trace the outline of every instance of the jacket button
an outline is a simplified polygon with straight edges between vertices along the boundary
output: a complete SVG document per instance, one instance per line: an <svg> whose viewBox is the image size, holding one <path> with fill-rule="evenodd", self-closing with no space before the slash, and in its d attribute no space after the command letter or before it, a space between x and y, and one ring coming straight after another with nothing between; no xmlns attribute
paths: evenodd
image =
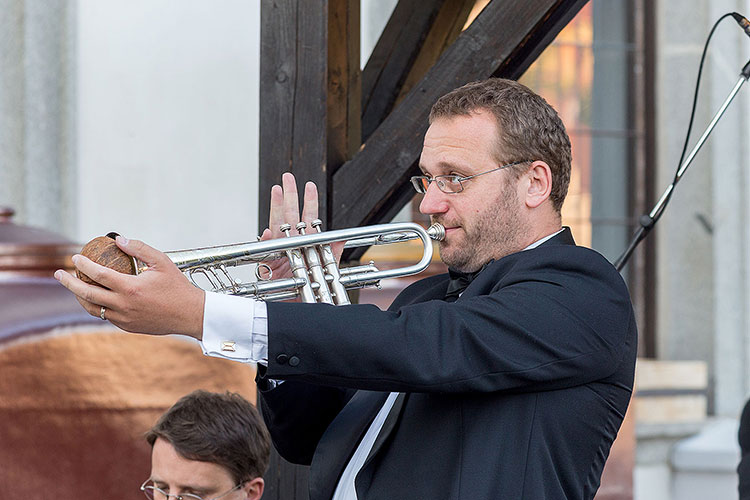
<svg viewBox="0 0 750 500"><path fill-rule="evenodd" d="M289 362L288 360L290 366L295 367L299 365L300 361L300 360L297 356L293 356L289 358Z"/></svg>
<svg viewBox="0 0 750 500"><path fill-rule="evenodd" d="M276 361L280 364L285 364L288 360L289 359L288 355L284 354L280 354L276 357Z"/></svg>

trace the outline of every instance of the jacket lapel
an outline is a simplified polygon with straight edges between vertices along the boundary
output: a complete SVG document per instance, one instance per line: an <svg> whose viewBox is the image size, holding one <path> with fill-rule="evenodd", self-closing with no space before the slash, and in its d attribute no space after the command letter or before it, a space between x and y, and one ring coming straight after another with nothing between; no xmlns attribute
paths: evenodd
<svg viewBox="0 0 750 500"><path fill-rule="evenodd" d="M369 488L372 478L372 471L368 467L373 458L377 455L396 427L399 420L405 404L409 396L409 393L399 393L376 439L370 452L361 469L355 479L355 487L357 494L361 499L361 490L365 491Z"/></svg>
<svg viewBox="0 0 750 500"><path fill-rule="evenodd" d="M328 499L332 497L339 479L345 467L372 421L388 397L388 393L365 391L357 391L352 398L331 424L320 440L315 452L310 469L310 479L309 490L311 499Z"/></svg>
<svg viewBox="0 0 750 500"><path fill-rule="evenodd" d="M406 399L408 398L408 394L400 392L395 401L393 406L388 415L381 430L378 435L368 456L363 466L363 470L365 468L374 455L376 455L389 435L395 427L397 422L398 421Z"/></svg>

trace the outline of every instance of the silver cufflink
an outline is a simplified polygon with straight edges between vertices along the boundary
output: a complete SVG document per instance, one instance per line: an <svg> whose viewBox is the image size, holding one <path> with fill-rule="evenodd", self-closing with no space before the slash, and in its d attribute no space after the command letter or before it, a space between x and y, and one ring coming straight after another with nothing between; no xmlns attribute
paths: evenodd
<svg viewBox="0 0 750 500"><path fill-rule="evenodd" d="M235 352L236 350L235 345L237 344L233 341L223 341L222 343L221 350L224 351L231 352Z"/></svg>

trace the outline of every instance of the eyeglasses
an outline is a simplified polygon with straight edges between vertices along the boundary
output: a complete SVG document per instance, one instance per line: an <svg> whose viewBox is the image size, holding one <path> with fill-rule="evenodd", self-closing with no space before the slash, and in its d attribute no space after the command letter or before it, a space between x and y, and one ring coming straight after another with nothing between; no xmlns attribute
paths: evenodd
<svg viewBox="0 0 750 500"><path fill-rule="evenodd" d="M240 483L228 491L218 496L207 499L194 494L187 493L179 495L168 493L153 484L152 479L148 479L140 486L140 490L143 491L146 497L151 500L166 500L170 498L173 498L177 500L217 500L239 489L245 482Z"/></svg>
<svg viewBox="0 0 750 500"><path fill-rule="evenodd" d="M423 175L411 177L411 182L415 190L421 194L425 194L432 182L436 182L437 186L442 192L451 194L460 192L464 190L462 182L479 176L516 165L530 162L528 161L518 161L508 164L502 165L493 169L466 177L457 175L441 175L433 177L429 177Z"/></svg>

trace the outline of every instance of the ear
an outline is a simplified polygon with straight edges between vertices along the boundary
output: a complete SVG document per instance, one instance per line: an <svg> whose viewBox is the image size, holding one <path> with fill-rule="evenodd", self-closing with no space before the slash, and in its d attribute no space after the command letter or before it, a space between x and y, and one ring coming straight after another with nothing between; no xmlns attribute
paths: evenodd
<svg viewBox="0 0 750 500"><path fill-rule="evenodd" d="M245 494L245 498L248 500L260 500L262 496L264 489L264 480L259 477L245 483L242 490Z"/></svg>
<svg viewBox="0 0 750 500"><path fill-rule="evenodd" d="M539 206L548 199L551 193L552 183L552 176L550 167L546 162L540 161L534 161L526 174L528 183L526 184L527 188L525 193L525 204L530 208L535 208Z"/></svg>

